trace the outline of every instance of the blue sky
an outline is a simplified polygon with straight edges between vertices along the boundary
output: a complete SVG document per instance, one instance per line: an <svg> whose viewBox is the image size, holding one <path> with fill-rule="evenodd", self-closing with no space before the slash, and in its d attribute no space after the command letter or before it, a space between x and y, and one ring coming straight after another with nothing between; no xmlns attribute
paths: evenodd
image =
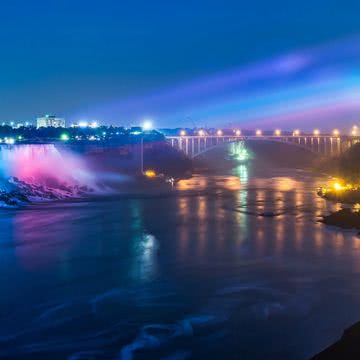
<svg viewBox="0 0 360 360"><path fill-rule="evenodd" d="M21 121L30 120L43 113L55 113L72 119L83 116L92 117L92 112L103 121L129 124L138 122L142 116L155 116L161 125L171 125L191 116L196 116L195 121L201 123L204 110L199 104L193 114L188 107L183 111L174 104L174 115L170 108L162 111L161 106L127 112L113 105L106 111L107 104L121 103L140 96L147 96L188 83L237 69L245 68L282 55L334 43L360 34L360 1L268 1L211 1L194 0L164 1L136 0L132 1L110 0L95 1L63 0L2 0L0 15L0 121ZM217 102L222 103L227 95L219 93ZM346 66L352 69L351 58L346 57ZM225 122L225 117L217 118L216 122Z"/></svg>

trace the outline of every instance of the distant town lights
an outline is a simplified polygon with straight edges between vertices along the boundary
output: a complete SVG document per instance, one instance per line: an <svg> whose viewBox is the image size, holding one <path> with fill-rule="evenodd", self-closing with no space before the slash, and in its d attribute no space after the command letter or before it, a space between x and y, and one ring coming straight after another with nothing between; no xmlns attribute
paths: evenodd
<svg viewBox="0 0 360 360"><path fill-rule="evenodd" d="M5 143L9 145L11 145L15 144L15 139L13 138L5 138Z"/></svg>
<svg viewBox="0 0 360 360"><path fill-rule="evenodd" d="M78 125L80 128L84 128L88 127L88 122L84 121L82 121L78 123Z"/></svg>

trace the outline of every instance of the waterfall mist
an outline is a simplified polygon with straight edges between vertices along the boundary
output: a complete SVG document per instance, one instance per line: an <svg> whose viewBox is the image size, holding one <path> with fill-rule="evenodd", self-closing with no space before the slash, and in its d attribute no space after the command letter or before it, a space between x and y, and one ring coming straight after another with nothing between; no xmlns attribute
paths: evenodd
<svg viewBox="0 0 360 360"><path fill-rule="evenodd" d="M61 192L68 196L72 193L76 193L88 191L94 191L96 187L95 175L91 173L83 160L78 156L66 151L59 152L54 144L22 144L20 145L0 145L0 169L1 187L4 192L12 187L9 184L19 184L31 186L36 186L39 191L40 186L48 191L52 189L57 192L56 197L61 197Z"/></svg>

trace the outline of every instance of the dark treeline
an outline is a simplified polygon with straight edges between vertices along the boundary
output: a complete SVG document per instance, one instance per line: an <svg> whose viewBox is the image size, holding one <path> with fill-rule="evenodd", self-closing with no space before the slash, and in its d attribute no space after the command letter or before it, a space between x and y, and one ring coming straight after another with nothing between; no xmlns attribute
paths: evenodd
<svg viewBox="0 0 360 360"><path fill-rule="evenodd" d="M360 181L360 143L353 145L352 147L339 157L337 165L339 175L352 182L359 183Z"/></svg>
<svg viewBox="0 0 360 360"><path fill-rule="evenodd" d="M360 143L357 143L338 157L327 159L321 159L316 162L314 166L315 170L321 171L332 175L333 176L343 179L354 184L360 184Z"/></svg>

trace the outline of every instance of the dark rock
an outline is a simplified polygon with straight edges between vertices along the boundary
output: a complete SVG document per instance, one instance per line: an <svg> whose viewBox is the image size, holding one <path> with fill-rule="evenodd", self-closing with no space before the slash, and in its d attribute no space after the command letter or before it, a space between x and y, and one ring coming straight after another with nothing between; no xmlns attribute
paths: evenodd
<svg viewBox="0 0 360 360"><path fill-rule="evenodd" d="M329 225L332 225L347 229L360 229L360 212L354 212L350 209L348 208L344 208L344 209L334 212L327 216L324 216L322 222Z"/></svg>
<svg viewBox="0 0 360 360"><path fill-rule="evenodd" d="M318 354L314 356L311 360L356 360L360 359L360 321L349 328L345 330L340 340Z"/></svg>
<svg viewBox="0 0 360 360"><path fill-rule="evenodd" d="M274 217L278 215L278 214L275 213L271 211L266 211L268 212L263 212L258 214L258 216L267 217Z"/></svg>

